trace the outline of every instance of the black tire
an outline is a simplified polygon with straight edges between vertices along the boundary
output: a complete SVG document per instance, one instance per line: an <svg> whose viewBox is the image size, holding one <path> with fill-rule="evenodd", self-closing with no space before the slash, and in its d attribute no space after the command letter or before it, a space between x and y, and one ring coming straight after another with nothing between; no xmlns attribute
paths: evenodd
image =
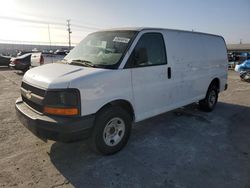
<svg viewBox="0 0 250 188"><path fill-rule="evenodd" d="M118 106L114 106L103 109L99 112L95 121L95 124L90 140L89 140L93 150L99 153L106 155L110 155L115 153L121 150L127 143L130 135L132 119L128 112L122 108ZM115 126L120 126L124 127L123 131L118 129L119 128L114 128L112 122L116 120L118 124L114 123ZM105 134L111 134L111 130L114 131L113 135L117 135L113 137L113 138L117 138L118 136L118 141L114 141L115 139L112 140L112 136ZM109 138L111 138L109 143Z"/></svg>
<svg viewBox="0 0 250 188"><path fill-rule="evenodd" d="M22 73L25 74L29 69L29 67L26 68L20 71L24 72Z"/></svg>
<svg viewBox="0 0 250 188"><path fill-rule="evenodd" d="M205 99L199 101L199 105L201 110L208 112L214 111L213 110L215 107L217 103L218 99L218 89L217 85L212 83L209 87L206 95Z"/></svg>

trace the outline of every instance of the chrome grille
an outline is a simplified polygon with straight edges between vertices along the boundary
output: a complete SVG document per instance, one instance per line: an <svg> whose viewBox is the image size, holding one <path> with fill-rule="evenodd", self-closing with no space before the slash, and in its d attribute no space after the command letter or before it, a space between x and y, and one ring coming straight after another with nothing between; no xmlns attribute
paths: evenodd
<svg viewBox="0 0 250 188"><path fill-rule="evenodd" d="M37 95L43 97L45 96L45 92L47 92L45 90L35 87L24 82L22 82L21 87L22 88L26 90L28 90Z"/></svg>
<svg viewBox="0 0 250 188"><path fill-rule="evenodd" d="M24 82L22 82L21 87L21 93L22 99L26 104L27 105L33 109L37 111L42 113L43 111L43 100L46 92L47 91L40 88L38 88Z"/></svg>

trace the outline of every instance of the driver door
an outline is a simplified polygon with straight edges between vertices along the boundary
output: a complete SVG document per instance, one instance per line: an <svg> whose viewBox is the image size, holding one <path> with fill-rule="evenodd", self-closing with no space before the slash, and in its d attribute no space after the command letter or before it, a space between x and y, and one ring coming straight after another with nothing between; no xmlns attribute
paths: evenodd
<svg viewBox="0 0 250 188"><path fill-rule="evenodd" d="M139 121L153 116L161 113L165 112L169 103L173 98L172 94L171 79L171 69L167 63L166 49L164 39L162 33L146 33L141 36L134 49L127 63L127 68L131 68L132 86L133 93L135 106L135 110L137 115L136 120Z"/></svg>

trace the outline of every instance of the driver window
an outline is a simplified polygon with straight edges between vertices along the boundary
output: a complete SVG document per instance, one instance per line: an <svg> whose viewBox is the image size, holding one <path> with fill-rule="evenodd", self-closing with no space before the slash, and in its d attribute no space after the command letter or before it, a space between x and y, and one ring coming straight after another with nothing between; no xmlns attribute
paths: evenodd
<svg viewBox="0 0 250 188"><path fill-rule="evenodd" d="M166 56L164 40L163 39L162 34L158 33L147 33L143 35L142 35L137 44L132 55L133 56L132 60L133 66L137 67L146 66L158 65L165 64L167 63Z"/></svg>

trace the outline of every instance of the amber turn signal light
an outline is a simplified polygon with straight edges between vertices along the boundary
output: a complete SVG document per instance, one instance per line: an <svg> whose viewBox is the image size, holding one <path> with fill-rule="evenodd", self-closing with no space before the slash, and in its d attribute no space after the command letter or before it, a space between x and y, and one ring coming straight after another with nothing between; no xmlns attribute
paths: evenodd
<svg viewBox="0 0 250 188"><path fill-rule="evenodd" d="M64 115L69 116L78 115L79 113L78 109L76 108L63 108L53 107L49 107L45 106L44 109L44 113L48 114L57 115Z"/></svg>

